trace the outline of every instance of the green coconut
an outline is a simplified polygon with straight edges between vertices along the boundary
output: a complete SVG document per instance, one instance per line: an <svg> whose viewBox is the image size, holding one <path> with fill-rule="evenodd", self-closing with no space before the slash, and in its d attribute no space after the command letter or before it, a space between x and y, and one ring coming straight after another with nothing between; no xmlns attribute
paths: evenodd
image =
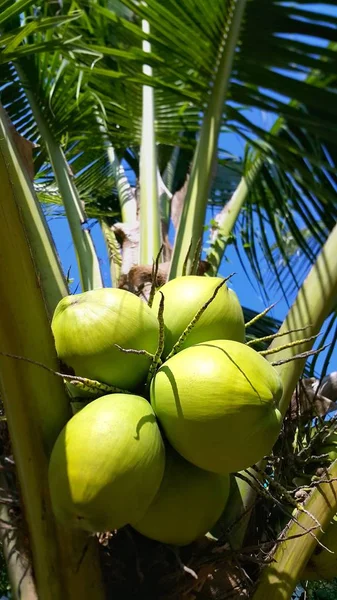
<svg viewBox="0 0 337 600"><path fill-rule="evenodd" d="M243 539L245 532L244 522L249 518L250 513L247 509L247 483L243 480L231 473L228 500L222 514L215 524L210 530L211 535L217 539L224 536L230 544L232 549L235 550L242 547ZM246 478L250 479L250 468L241 474ZM242 514L242 518L238 519L238 514ZM254 485L253 479L251 484Z"/></svg>
<svg viewBox="0 0 337 600"><path fill-rule="evenodd" d="M212 296L216 288L224 278L216 277L182 276L168 282L155 295L152 307L153 312L157 315L162 292L164 299L165 346L163 355L167 356L172 348L198 311ZM243 312L236 294L224 284L188 335L181 347L183 349L199 343L216 339L229 339L244 343L245 337L245 329Z"/></svg>
<svg viewBox="0 0 337 600"><path fill-rule="evenodd" d="M132 391L146 378L151 359L144 355L121 352L115 344L127 349L145 350L153 355L157 350L159 326L155 315L141 299L125 290L109 288L105 288L66 297L60 301L53 316L52 327L58 356L64 363L73 369L76 375L100 381L124 389Z"/></svg>
<svg viewBox="0 0 337 600"><path fill-rule="evenodd" d="M215 340L186 349L172 357L161 366L151 383L151 403L170 443L184 458L201 468L219 473L228 473L245 469L261 459L269 453L278 436L281 423L281 415L277 407L278 402L282 394L282 384L277 372L263 357L251 348L235 341L225 340Z"/></svg>
<svg viewBox="0 0 337 600"><path fill-rule="evenodd" d="M324 534L320 539L321 543L328 548L330 552L318 544L317 545L306 566L301 575L301 580L330 580L337 577L337 516L334 516L331 523Z"/></svg>
<svg viewBox="0 0 337 600"><path fill-rule="evenodd" d="M60 434L53 449L49 466L49 485L53 510L59 521L67 525L95 532L113 530L140 519L148 508L159 488L165 467L165 449L155 416L149 403L142 397L124 394L110 394L102 397L90 403L71 418Z"/></svg>
<svg viewBox="0 0 337 600"><path fill-rule="evenodd" d="M137 531L150 538L163 543L183 546L191 543L207 533L216 522L224 510L229 495L229 476L212 473L202 470L188 462L172 449L166 448L166 466L162 482L158 492L145 514L139 521L132 525Z"/></svg>

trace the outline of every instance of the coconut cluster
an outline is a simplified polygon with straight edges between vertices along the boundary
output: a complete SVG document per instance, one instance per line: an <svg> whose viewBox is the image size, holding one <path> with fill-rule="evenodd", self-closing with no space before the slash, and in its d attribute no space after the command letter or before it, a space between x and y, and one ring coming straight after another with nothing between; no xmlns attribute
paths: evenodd
<svg viewBox="0 0 337 600"><path fill-rule="evenodd" d="M64 298L56 308L52 324L58 358L77 376L97 381L116 388L115 392L87 402L68 422L55 443L49 466L49 482L53 511L62 523L93 532L114 530L128 524L147 537L169 544L186 545L208 532L215 524L225 509L229 493L229 474L247 468L269 453L279 433L281 418L277 405L282 393L281 381L276 371L261 355L245 344L245 327L242 309L235 293L219 278L185 276L166 283L156 294L151 308L136 296L125 290L105 288ZM160 364L153 363L158 348L162 348ZM163 332L157 315L163 309Z"/></svg>

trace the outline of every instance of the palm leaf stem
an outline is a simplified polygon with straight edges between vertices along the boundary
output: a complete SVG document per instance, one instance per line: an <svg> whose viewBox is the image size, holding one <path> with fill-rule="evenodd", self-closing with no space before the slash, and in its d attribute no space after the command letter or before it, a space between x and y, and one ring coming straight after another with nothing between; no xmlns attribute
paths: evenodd
<svg viewBox="0 0 337 600"><path fill-rule="evenodd" d="M302 339L304 327L307 337L316 336L319 332L325 320L336 306L337 290L337 224L331 233L315 263L312 267L284 321L277 333L284 334L283 339L285 344ZM294 390L303 371L306 358L292 360L279 366L275 366L281 378L283 386L283 395L278 405L283 417L286 413ZM276 354L271 354L265 358L272 363L276 360L291 359L298 354L310 351L314 343L313 338L311 341L284 349ZM242 504L246 507L253 507L256 495L255 490L248 484L241 489ZM242 540L246 529L246 521L238 529L235 535ZM270 350L280 344L277 337L270 345ZM238 513L242 510L238 504Z"/></svg>
<svg viewBox="0 0 337 600"><path fill-rule="evenodd" d="M148 265L153 263L159 253L161 245L161 235L159 205L157 171L157 158L155 132L155 111L154 88L148 85L143 85L142 92L142 125L141 140L140 163L140 264ZM149 65L143 64L143 73L148 76L152 77L152 69ZM142 44L144 52L151 52L151 47L148 41L144 40ZM149 25L147 21L142 19L142 28L145 33L149 34Z"/></svg>
<svg viewBox="0 0 337 600"><path fill-rule="evenodd" d="M283 338L284 344L290 343L300 339L301 333L286 333L295 329L306 328L306 336L316 336L320 331L325 320L336 306L337 290L337 263L336 259L337 249L337 224L331 232L316 261L300 289L294 303L288 313L278 333L285 334ZM295 360L276 367L282 380L283 386L283 393L280 406L283 416L288 408L292 394L303 370L306 361L304 357L300 360ZM313 342L308 342L299 346L286 348L276 355L277 360L281 360L291 358L298 354L308 351L312 348ZM279 344L277 339L270 344L270 349L274 348ZM267 357L268 361L275 362L275 354Z"/></svg>
<svg viewBox="0 0 337 600"><path fill-rule="evenodd" d="M106 221L107 220L102 219L100 224L101 224L102 231L108 253L110 268L111 279L113 287L117 287L120 279L121 273L121 266L122 262L120 254L120 250L115 234L113 230Z"/></svg>
<svg viewBox="0 0 337 600"><path fill-rule="evenodd" d="M70 409L62 381L51 373L27 362L13 359L0 354L0 392L6 415L27 526L38 598L45 600L59 600L104 598L96 544L83 533L71 531L57 524L52 511L48 488L48 463L51 450L60 431L70 416ZM12 169L8 169L8 153L0 152L0 173L2 185L2 194L0 206L0 313L5 317L0 320L0 351L27 358L47 365L54 371L59 370L49 321L39 280L34 264L21 210L17 204L18 188L13 185L11 176ZM9 137L8 127L2 121L0 135L2 149Z"/></svg>
<svg viewBox="0 0 337 600"><path fill-rule="evenodd" d="M24 70L20 64L16 64L16 69L23 86L35 120L48 153L50 161L63 202L65 211L71 232L75 249L79 270L82 289L84 291L102 287L103 286L99 263L91 236L90 230L87 227L87 219L76 187L70 172L69 166L62 149L54 137L33 90L29 84L29 79L27 78Z"/></svg>
<svg viewBox="0 0 337 600"><path fill-rule="evenodd" d="M246 176L242 177L238 186L230 199L216 218L217 225L213 232L211 239L211 244L207 252L206 259L210 264L210 268L207 275L215 277L219 269L231 235L242 208L249 194L250 187L253 183L263 163L263 159L260 155L256 160Z"/></svg>
<svg viewBox="0 0 337 600"><path fill-rule="evenodd" d="M187 274L192 272L195 254L198 250L198 245L202 236L209 191L212 179L214 163L218 146L218 136L222 122L223 108L229 85L234 57L236 51L245 8L246 0L234 0L228 3L228 15L223 36L223 43L210 98L205 114L193 161L187 192L177 233L172 258L169 279L182 275L186 259Z"/></svg>
<svg viewBox="0 0 337 600"><path fill-rule="evenodd" d="M0 149L2 157L8 166L8 171L14 196L19 207L26 229L32 255L47 309L50 319L59 300L68 294L67 286L49 230L26 169L20 164L18 153L9 128L6 113L0 104L0 130L1 134Z"/></svg>
<svg viewBox="0 0 337 600"><path fill-rule="evenodd" d="M327 483L320 484L310 495L304 506L306 512L298 510L296 516L297 522L292 521L284 533L281 543L277 544L276 549L272 556L272 561L263 570L252 600L263 600L267 598L271 600L290 600L293 592L300 578L303 569L314 550L317 542L326 530L337 511L337 461L335 461L329 469L325 477ZM322 527L318 527L315 520L319 522Z"/></svg>
<svg viewBox="0 0 337 600"><path fill-rule="evenodd" d="M137 206L135 197L132 191L123 166L120 161L113 145L110 140L104 120L101 115L97 114L96 117L99 129L103 137L104 146L106 151L109 163L110 163L115 180L121 212L122 222L133 224L137 221Z"/></svg>

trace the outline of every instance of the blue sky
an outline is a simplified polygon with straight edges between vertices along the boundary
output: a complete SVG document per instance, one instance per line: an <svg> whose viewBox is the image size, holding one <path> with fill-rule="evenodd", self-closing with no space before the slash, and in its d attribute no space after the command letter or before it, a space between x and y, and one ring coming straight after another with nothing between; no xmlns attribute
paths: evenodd
<svg viewBox="0 0 337 600"><path fill-rule="evenodd" d="M257 290L252 287L236 254L234 247L230 246L227 250L226 257L221 266L220 274L225 276L234 271L236 274L232 281L232 286L235 290L242 304L258 311L262 311L266 306L265 302ZM71 287L72 292L79 290L79 280L73 245L66 219L58 217L48 219L52 234L54 238L63 268L66 274L70 268L70 275L74 281ZM92 229L92 234L98 255L105 284L109 286L110 280L109 265L104 242L98 224L95 224ZM220 137L219 146L236 156L243 156L243 143L239 136L231 134L225 134ZM272 301L278 301L271 314L282 321L288 310L287 304L282 297L281 292L275 294L270 290L266 290ZM262 111L254 110L254 121L264 128L270 128L273 116ZM322 3L313 4L309 3L307 8L320 13L337 14L337 7L328 7ZM290 304L294 299L294 294L289 296L288 300ZM248 261L244 259L245 267L250 271ZM335 363L337 359L337 353L334 353L332 361Z"/></svg>

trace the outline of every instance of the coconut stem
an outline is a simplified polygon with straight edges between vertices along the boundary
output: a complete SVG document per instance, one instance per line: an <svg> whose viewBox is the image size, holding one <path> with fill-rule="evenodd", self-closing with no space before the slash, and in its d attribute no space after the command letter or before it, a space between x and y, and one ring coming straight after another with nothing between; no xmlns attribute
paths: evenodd
<svg viewBox="0 0 337 600"><path fill-rule="evenodd" d="M306 359L310 356L317 355L326 349L329 345L330 344L327 344L322 347L316 350L309 351L297 354L288 358L282 359L270 363L274 366L280 366L284 364L292 362L296 360L301 360Z"/></svg>
<svg viewBox="0 0 337 600"><path fill-rule="evenodd" d="M159 332L158 344L156 353L153 358L148 374L146 385L147 386L149 385L154 374L157 369L161 363L161 356L163 352L165 339L164 324L163 311L164 313L164 296L162 292L159 292L161 296L158 312Z"/></svg>
<svg viewBox="0 0 337 600"><path fill-rule="evenodd" d="M122 352L128 354L144 355L152 359L154 358L154 355L147 351L143 349L140 350L136 349L131 349L133 348L128 349L124 348L117 344L113 344Z"/></svg>
<svg viewBox="0 0 337 600"><path fill-rule="evenodd" d="M259 343L267 341L270 341L276 338L285 336L289 333L300 332L298 331L303 331L308 328L307 327L307 326L299 328L295 329L294 330L281 333L277 333L258 338L255 338L245 343L248 347L249 346Z"/></svg>
<svg viewBox="0 0 337 600"><path fill-rule="evenodd" d="M246 323L245 322L245 327L248 328L268 313L271 309L275 307L276 303L273 303L263 311L257 315L252 319Z"/></svg>
<svg viewBox="0 0 337 600"><path fill-rule="evenodd" d="M151 287L148 302L148 307L152 307L154 297L156 289L156 285L160 258L164 248L164 245L162 244L157 256L154 262L153 263L152 268Z"/></svg>
<svg viewBox="0 0 337 600"><path fill-rule="evenodd" d="M9 353L0 352L0 355L18 360L22 360L42 368L58 377L61 377L65 381L85 391L108 394L115 393L124 393L129 394L129 391L94 380L74 375L68 375L57 371L50 368L46 365L40 362L17 355ZM133 351L137 353L144 351Z"/></svg>
<svg viewBox="0 0 337 600"><path fill-rule="evenodd" d="M266 356L277 353L284 349L291 348L304 343L310 342L316 339L320 335L318 334L309 337L293 341L294 342L289 342L286 344L273 348L258 352L263 356ZM287 333L280 333L279 337L283 335L285 335L290 332L285 332ZM297 331L299 331L303 328L298 328Z"/></svg>

